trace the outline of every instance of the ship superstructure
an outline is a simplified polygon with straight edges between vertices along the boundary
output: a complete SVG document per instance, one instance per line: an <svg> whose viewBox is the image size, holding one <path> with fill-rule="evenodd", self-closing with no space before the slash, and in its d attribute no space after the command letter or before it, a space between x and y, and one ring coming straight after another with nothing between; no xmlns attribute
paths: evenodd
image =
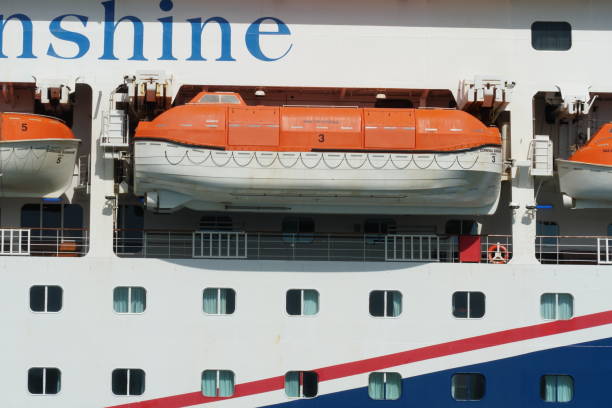
<svg viewBox="0 0 612 408"><path fill-rule="evenodd" d="M471 3L448 1L217 2L121 0L44 3L26 0L0 5L0 247L3 371L0 405L10 407L268 407L485 406L490 407L605 406L610 375L612 307L608 289L612 284L612 216L607 138L612 120L612 87L608 78L605 50L612 35L606 21L612 10L608 3L490 1Z"/></svg>

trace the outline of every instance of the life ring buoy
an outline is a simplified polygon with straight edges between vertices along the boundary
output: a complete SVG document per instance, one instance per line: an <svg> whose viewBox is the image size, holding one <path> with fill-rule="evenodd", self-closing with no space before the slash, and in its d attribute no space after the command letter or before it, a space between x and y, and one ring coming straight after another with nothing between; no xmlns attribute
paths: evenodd
<svg viewBox="0 0 612 408"><path fill-rule="evenodd" d="M487 250L487 256L489 263L498 264L504 264L508 262L509 258L509 252L506 247L498 243L490 246Z"/></svg>

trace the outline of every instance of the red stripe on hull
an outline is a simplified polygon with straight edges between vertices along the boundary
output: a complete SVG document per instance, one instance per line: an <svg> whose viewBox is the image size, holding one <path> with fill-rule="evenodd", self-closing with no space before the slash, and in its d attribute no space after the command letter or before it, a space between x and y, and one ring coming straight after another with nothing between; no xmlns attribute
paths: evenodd
<svg viewBox="0 0 612 408"><path fill-rule="evenodd" d="M318 373L319 381L326 381L384 369L391 367L497 346L600 326L612 323L612 310L565 320L551 322L497 332L439 344L368 359L325 367L314 370ZM200 391L139 402L113 406L107 408L180 408L263 393L278 390L284 388L284 376L280 376L236 385L234 395L228 398L204 397Z"/></svg>

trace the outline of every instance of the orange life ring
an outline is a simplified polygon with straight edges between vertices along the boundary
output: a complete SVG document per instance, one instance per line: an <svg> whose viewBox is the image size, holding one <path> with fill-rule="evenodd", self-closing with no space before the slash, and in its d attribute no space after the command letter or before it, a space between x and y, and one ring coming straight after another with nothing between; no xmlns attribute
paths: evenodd
<svg viewBox="0 0 612 408"><path fill-rule="evenodd" d="M490 246L487 250L487 256L489 263L498 264L505 264L509 259L509 252L506 247L498 243Z"/></svg>

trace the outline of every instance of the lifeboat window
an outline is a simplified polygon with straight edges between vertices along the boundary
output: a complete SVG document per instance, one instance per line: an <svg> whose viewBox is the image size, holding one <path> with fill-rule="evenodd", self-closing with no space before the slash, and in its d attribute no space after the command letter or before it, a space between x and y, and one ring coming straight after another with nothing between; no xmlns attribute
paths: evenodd
<svg viewBox="0 0 612 408"><path fill-rule="evenodd" d="M373 373L370 373L368 380L368 394L372 400L396 400L400 398L402 389L401 375L399 373L389 372L377 372Z"/></svg>
<svg viewBox="0 0 612 408"><path fill-rule="evenodd" d="M229 397L234 394L235 382L235 373L229 370L206 370L202 372L201 381L201 390L203 395L209 397Z"/></svg>
<svg viewBox="0 0 612 408"><path fill-rule="evenodd" d="M295 316L301 316L316 315L319 311L319 295L318 291L311 289L292 289L287 291L286 296L286 311L288 315Z"/></svg>
<svg viewBox="0 0 612 408"><path fill-rule="evenodd" d="M115 312L123 314L136 314L143 313L146 309L147 303L147 295L146 290L142 287L115 287L113 293L113 308Z"/></svg>
<svg viewBox="0 0 612 408"><path fill-rule="evenodd" d="M203 309L204 313L214 315L226 315L233 314L235 310L235 304L236 294L234 290L230 288L206 288L203 292Z"/></svg>
<svg viewBox="0 0 612 408"><path fill-rule="evenodd" d="M63 289L59 286L36 285L30 288L30 309L35 312L58 312L62 309Z"/></svg>
<svg viewBox="0 0 612 408"><path fill-rule="evenodd" d="M541 21L537 22L534 22L531 27L532 41L532 47L536 50L561 51L565 51L570 49L572 45L572 29L570 24L566 22L558 22Z"/></svg>
<svg viewBox="0 0 612 408"><path fill-rule="evenodd" d="M112 392L116 395L143 395L145 388L145 372L141 369L115 369L112 373Z"/></svg>
<svg viewBox="0 0 612 408"><path fill-rule="evenodd" d="M236 95L222 94L206 94L200 99L199 103L206 104L240 104L240 102Z"/></svg>
<svg viewBox="0 0 612 408"><path fill-rule="evenodd" d="M291 371L286 373L285 378L285 392L288 397L297 398L303 397L306 398L314 398L318 393L318 374L313 371Z"/></svg>
<svg viewBox="0 0 612 408"><path fill-rule="evenodd" d="M290 217L285 217L282 222L283 241L290 243L310 243L314 241L315 224L313 219L308 217L296 217L292 216Z"/></svg>
<svg viewBox="0 0 612 408"><path fill-rule="evenodd" d="M61 371L57 368L36 367L28 369L28 389L31 394L45 395L58 394L61 388Z"/></svg>
<svg viewBox="0 0 612 408"><path fill-rule="evenodd" d="M453 375L451 381L451 394L453 398L458 401L475 401L480 400L484 397L486 384L485 378L482 374L476 373L459 373Z"/></svg>
<svg viewBox="0 0 612 408"><path fill-rule="evenodd" d="M541 317L547 320L570 320L573 316L574 303L573 295L566 293L546 293L541 295L540 307Z"/></svg>
<svg viewBox="0 0 612 408"><path fill-rule="evenodd" d="M393 290L377 290L370 292L369 305L370 316L378 317L398 317L402 311L402 296L401 292Z"/></svg>
<svg viewBox="0 0 612 408"><path fill-rule="evenodd" d="M574 382L573 377L566 375L545 375L541 377L540 384L540 395L542 400L546 402L554 402L563 403L572 401L574 390Z"/></svg>
<svg viewBox="0 0 612 408"><path fill-rule="evenodd" d="M481 292L455 292L452 297L452 302L453 316L459 318L482 318L485 313L485 295Z"/></svg>

